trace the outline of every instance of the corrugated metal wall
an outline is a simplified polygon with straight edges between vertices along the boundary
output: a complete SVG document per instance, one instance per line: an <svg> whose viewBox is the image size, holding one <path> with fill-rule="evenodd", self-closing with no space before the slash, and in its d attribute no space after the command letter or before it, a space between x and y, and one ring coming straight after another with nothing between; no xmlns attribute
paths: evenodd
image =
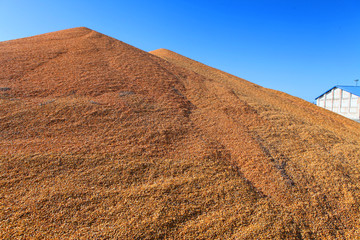
<svg viewBox="0 0 360 240"><path fill-rule="evenodd" d="M359 97L348 92L338 88L333 89L317 99L317 105L324 108L342 115L349 118L356 120L360 120L360 102L359 104L360 99Z"/></svg>

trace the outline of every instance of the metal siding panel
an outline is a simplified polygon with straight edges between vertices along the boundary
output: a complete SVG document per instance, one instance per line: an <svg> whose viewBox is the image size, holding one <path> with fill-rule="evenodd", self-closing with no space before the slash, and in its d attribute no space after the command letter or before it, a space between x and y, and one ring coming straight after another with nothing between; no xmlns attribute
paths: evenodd
<svg viewBox="0 0 360 240"><path fill-rule="evenodd" d="M334 98L336 99L340 99L341 95L341 89L337 88L335 89L334 90Z"/></svg>
<svg viewBox="0 0 360 240"><path fill-rule="evenodd" d="M344 90L343 93L343 97L345 98L349 98L350 97L350 93Z"/></svg>

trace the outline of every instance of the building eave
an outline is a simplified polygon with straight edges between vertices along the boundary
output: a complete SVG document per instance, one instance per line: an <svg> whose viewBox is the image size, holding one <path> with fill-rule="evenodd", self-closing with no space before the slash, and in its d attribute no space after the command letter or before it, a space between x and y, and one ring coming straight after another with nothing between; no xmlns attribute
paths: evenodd
<svg viewBox="0 0 360 240"><path fill-rule="evenodd" d="M321 96L316 97L315 100L316 100L329 92L335 88L337 88L337 86L335 86L333 87L320 95Z"/></svg>
<svg viewBox="0 0 360 240"><path fill-rule="evenodd" d="M316 100L326 94L332 90L336 88L342 89L344 91L348 92L352 94L360 97L360 93L356 93L355 91L355 93L347 88L352 87L356 87L354 86L350 86L336 85L319 96L314 99Z"/></svg>

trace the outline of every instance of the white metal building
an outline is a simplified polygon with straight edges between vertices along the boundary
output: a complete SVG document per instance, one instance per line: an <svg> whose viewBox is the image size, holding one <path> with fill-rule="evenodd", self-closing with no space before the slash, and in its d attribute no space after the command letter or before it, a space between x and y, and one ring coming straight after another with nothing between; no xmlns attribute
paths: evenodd
<svg viewBox="0 0 360 240"><path fill-rule="evenodd" d="M345 86L337 85L332 88L316 98L316 105L344 116L353 120L360 121L360 87L356 86Z"/></svg>

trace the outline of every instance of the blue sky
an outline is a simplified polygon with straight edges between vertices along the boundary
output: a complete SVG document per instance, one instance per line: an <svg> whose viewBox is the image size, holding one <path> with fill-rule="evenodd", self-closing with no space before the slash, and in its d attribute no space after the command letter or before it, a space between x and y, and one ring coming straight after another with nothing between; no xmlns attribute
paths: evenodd
<svg viewBox="0 0 360 240"><path fill-rule="evenodd" d="M335 85L354 85L354 79L360 78L360 1L348 0L233 0L216 0L201 1L179 0L167 1L157 0L147 1L143 0L121 1L80 1L0 0L0 41L30 36L74 27L85 26L118 39L146 51L162 48L166 48L214 67L246 79L262 86L282 91L312 102L319 94Z"/></svg>

